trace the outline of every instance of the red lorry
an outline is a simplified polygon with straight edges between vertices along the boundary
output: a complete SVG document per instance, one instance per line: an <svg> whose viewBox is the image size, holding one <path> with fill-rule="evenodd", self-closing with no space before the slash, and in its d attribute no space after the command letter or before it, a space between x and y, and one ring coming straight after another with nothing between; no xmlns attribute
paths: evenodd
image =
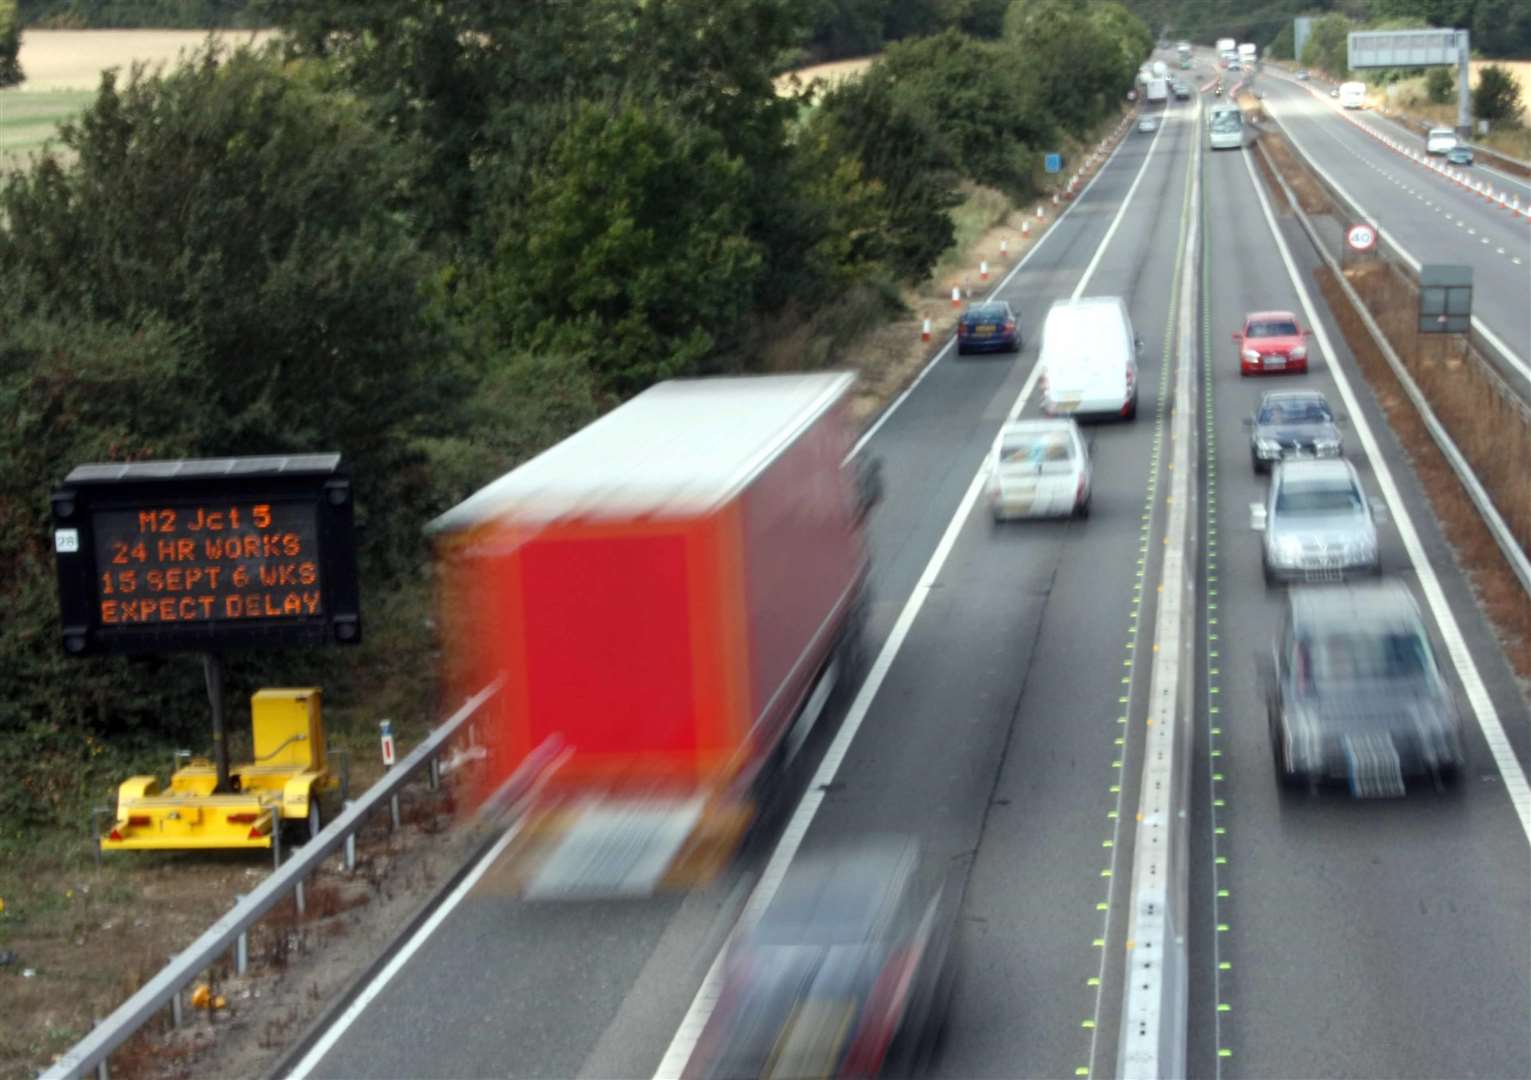
<svg viewBox="0 0 1531 1080"><path fill-rule="evenodd" d="M481 796L537 763L536 791L518 837L519 885L530 895L642 892L704 881L729 857L778 772L787 734L832 662L858 653L867 569L861 523L879 493L876 473L850 464L849 374L682 379L658 384L484 488L435 521L450 686L462 696L499 681L481 722L491 748Z"/></svg>

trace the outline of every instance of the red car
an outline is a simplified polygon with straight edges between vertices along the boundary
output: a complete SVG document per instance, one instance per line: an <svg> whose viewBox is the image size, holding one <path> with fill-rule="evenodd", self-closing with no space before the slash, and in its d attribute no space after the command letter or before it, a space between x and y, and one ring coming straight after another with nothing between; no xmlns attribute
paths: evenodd
<svg viewBox="0 0 1531 1080"><path fill-rule="evenodd" d="M1243 330L1234 332L1232 337L1239 345L1239 363L1241 375L1275 372L1306 372L1308 368L1307 339L1311 333L1302 328L1293 313L1288 311L1253 312L1247 316Z"/></svg>

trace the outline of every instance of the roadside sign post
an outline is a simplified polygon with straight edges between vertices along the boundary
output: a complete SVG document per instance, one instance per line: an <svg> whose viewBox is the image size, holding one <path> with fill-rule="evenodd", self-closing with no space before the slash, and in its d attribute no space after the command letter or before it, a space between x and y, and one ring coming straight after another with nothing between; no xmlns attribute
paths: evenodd
<svg viewBox="0 0 1531 1080"><path fill-rule="evenodd" d="M1423 265L1420 270L1418 329L1421 334L1464 334L1469 331L1472 311L1472 267L1460 265Z"/></svg>
<svg viewBox="0 0 1531 1080"><path fill-rule="evenodd" d="M1044 162L1045 171L1050 174L1055 174L1061 172L1063 165L1063 158L1061 153L1052 152L1045 155Z"/></svg>
<svg viewBox="0 0 1531 1080"><path fill-rule="evenodd" d="M1357 261L1374 255L1378 239L1378 229L1370 223L1361 222L1350 225L1345 233L1345 246L1342 253L1342 266L1347 268Z"/></svg>

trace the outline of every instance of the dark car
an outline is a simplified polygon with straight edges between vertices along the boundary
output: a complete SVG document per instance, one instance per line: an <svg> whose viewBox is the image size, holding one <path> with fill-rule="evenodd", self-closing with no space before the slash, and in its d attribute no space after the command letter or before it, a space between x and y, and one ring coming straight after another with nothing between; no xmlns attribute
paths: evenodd
<svg viewBox="0 0 1531 1080"><path fill-rule="evenodd" d="M1264 666L1269 729L1277 779L1284 787L1311 787L1328 780L1344 781L1358 798L1404 794L1406 776L1430 776L1439 784L1453 781L1466 763L1461 725L1454 698L1438 667L1419 608L1402 582L1386 581L1371 584L1298 588L1291 591L1273 662Z"/></svg>
<svg viewBox="0 0 1531 1080"><path fill-rule="evenodd" d="M1191 97L1191 90L1187 84L1180 82L1175 82L1172 88L1174 95L1177 100L1189 100Z"/></svg>
<svg viewBox="0 0 1531 1080"><path fill-rule="evenodd" d="M1317 391L1268 392L1261 399L1253 415L1244 422L1251 428L1250 444L1251 462L1256 473L1268 472L1273 462L1305 458L1340 457L1343 452L1343 442L1337 426L1341 418L1336 417L1323 394Z"/></svg>
<svg viewBox="0 0 1531 1080"><path fill-rule="evenodd" d="M1468 146L1457 145L1448 150L1445 155L1445 160L1448 164L1460 166L1471 166L1473 162L1473 151Z"/></svg>
<svg viewBox="0 0 1531 1080"><path fill-rule="evenodd" d="M985 301L970 305L962 314L957 329L958 354L982 351L1001 351L1018 352L1022 347L1022 335L1016 315L1007 301Z"/></svg>
<svg viewBox="0 0 1531 1080"><path fill-rule="evenodd" d="M900 838L881 838L846 849L830 849L797 858L757 921L741 928L726 956L719 1000L683 1073L689 1080L743 1078L865 1077L919 1070L942 1024L953 975L948 963L955 893L924 864L916 841Z"/></svg>
<svg viewBox="0 0 1531 1080"><path fill-rule="evenodd" d="M1307 69L1297 69L1296 76L1297 80L1302 81L1308 81L1309 77L1309 73Z"/></svg>

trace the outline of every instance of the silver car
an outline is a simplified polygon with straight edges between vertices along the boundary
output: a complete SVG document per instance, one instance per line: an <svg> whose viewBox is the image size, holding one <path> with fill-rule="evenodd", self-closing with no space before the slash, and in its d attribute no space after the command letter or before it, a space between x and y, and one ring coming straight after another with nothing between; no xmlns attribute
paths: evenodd
<svg viewBox="0 0 1531 1080"><path fill-rule="evenodd" d="M991 511L996 522L1018 517L1067 516L1088 517L1091 489L1091 466L1089 448L1072 418L1016 421L1005 424L993 452L987 489Z"/></svg>
<svg viewBox="0 0 1531 1080"><path fill-rule="evenodd" d="M1367 499L1353 465L1343 459L1284 461L1276 466L1265 504L1251 504L1252 528L1263 533L1263 567L1267 584L1283 581L1340 581L1359 573L1380 574L1380 561L1376 523L1384 505Z"/></svg>
<svg viewBox="0 0 1531 1080"><path fill-rule="evenodd" d="M1460 719L1451 690L1438 668L1423 618L1408 589L1395 580L1338 586L1292 588L1273 659L1261 665L1276 775L1283 787L1315 786L1329 780L1345 780L1356 797L1403 795L1407 776L1424 775L1444 785L1455 780L1467 759Z"/></svg>

